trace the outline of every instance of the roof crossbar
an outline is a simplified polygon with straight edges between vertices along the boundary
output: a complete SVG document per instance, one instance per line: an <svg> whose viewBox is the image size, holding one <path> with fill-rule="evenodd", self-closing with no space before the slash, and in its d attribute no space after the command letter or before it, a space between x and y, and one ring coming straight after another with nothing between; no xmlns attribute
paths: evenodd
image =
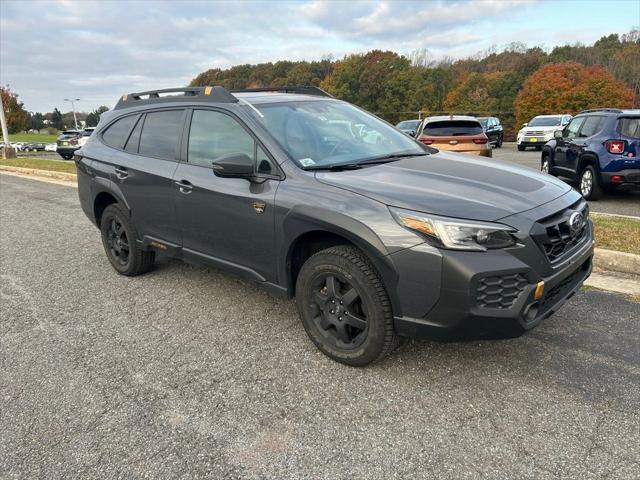
<svg viewBox="0 0 640 480"><path fill-rule="evenodd" d="M318 87L312 86L293 86L275 87L255 88L229 91L221 86L208 86L206 87L193 87L171 88L139 92L123 95L115 106L115 110L156 103L178 102L189 101L198 101L214 103L236 103L240 100L232 94L234 93L249 92L273 92L298 94L327 97L334 98L330 94Z"/></svg>
<svg viewBox="0 0 640 480"><path fill-rule="evenodd" d="M171 88L139 92L123 95L116 104L115 109L128 108L140 105L154 103L160 99L164 102L178 101L185 101L186 99L217 103L237 103L238 99L221 86L208 86L206 87L193 87ZM160 95L162 94L175 94L173 95Z"/></svg>

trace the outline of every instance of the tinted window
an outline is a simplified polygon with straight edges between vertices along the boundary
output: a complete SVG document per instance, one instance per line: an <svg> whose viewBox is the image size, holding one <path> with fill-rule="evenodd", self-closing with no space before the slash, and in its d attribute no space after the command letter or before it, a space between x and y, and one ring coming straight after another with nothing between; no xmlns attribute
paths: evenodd
<svg viewBox="0 0 640 480"><path fill-rule="evenodd" d="M599 132L601 128L603 121L603 117L599 116L588 116L585 120L580 131L580 137L589 137Z"/></svg>
<svg viewBox="0 0 640 480"><path fill-rule="evenodd" d="M102 135L103 141L108 145L114 148L122 149L132 127L137 118L137 115L132 115L122 118L113 123Z"/></svg>
<svg viewBox="0 0 640 480"><path fill-rule="evenodd" d="M139 154L143 155L171 160L175 160L180 137L182 129L183 110L171 110L169 111L151 112L147 113L140 138Z"/></svg>
<svg viewBox="0 0 640 480"><path fill-rule="evenodd" d="M483 130L479 122L467 120L448 120L444 121L437 121L426 124L422 133L428 136L460 136L481 134Z"/></svg>
<svg viewBox="0 0 640 480"><path fill-rule="evenodd" d="M144 122L144 115L141 115L125 146L125 151L133 153L137 153L140 141L140 137L142 126Z"/></svg>
<svg viewBox="0 0 640 480"><path fill-rule="evenodd" d="M563 135L566 138L575 138L581 126L585 119L586 118L582 117L578 118L572 120L569 124L564 130Z"/></svg>
<svg viewBox="0 0 640 480"><path fill-rule="evenodd" d="M619 119L617 130L620 134L627 137L636 138L640 138L640 117L636 117L634 118L623 118Z"/></svg>
<svg viewBox="0 0 640 480"><path fill-rule="evenodd" d="M254 159L254 140L238 122L228 115L219 112L203 110L195 110L193 114L189 135L188 156L189 163L210 167L213 161L222 156L234 153L243 153Z"/></svg>

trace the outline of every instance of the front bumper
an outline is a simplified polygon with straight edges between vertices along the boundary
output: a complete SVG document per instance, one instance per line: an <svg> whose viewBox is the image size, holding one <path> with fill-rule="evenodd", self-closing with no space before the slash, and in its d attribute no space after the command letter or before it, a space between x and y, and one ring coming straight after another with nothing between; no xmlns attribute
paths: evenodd
<svg viewBox="0 0 640 480"><path fill-rule="evenodd" d="M421 338L436 337L446 331L460 329L480 324L507 322L518 326L523 330L531 329L558 310L563 304L579 290L583 282L591 274L593 252L592 229L590 225L590 233L569 259L564 260L561 265L542 275L527 262L505 251L472 252L448 251L442 255L441 286L438 299L432 309L422 318L394 317L395 329L399 335ZM539 299L535 298L536 285L544 280L544 293Z"/></svg>

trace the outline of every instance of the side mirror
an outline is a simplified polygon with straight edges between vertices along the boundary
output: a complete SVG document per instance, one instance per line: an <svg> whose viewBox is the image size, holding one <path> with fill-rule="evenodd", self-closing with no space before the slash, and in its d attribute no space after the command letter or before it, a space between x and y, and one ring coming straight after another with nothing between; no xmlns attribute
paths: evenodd
<svg viewBox="0 0 640 480"><path fill-rule="evenodd" d="M522 125L522 129L523 128L528 126L528 123L523 123Z"/></svg>
<svg viewBox="0 0 640 480"><path fill-rule="evenodd" d="M408 134L410 135L408 136L414 137L416 136L416 132L415 130L411 130Z"/></svg>
<svg viewBox="0 0 640 480"><path fill-rule="evenodd" d="M554 133L554 138L560 139L558 138L563 138L563 130L555 130Z"/></svg>
<svg viewBox="0 0 640 480"><path fill-rule="evenodd" d="M238 178L248 178L254 176L254 160L244 153L231 153L218 158L213 163L213 170L216 175L221 177Z"/></svg>

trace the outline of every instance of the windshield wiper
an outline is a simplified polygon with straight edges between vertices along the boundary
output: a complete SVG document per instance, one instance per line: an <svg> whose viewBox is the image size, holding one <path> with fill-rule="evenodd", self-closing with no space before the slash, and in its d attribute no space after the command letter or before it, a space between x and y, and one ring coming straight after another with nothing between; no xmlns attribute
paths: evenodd
<svg viewBox="0 0 640 480"><path fill-rule="evenodd" d="M403 154L397 153L374 157L356 162L360 165L373 164L382 163L386 163L397 160L402 158L411 157L423 156L430 155L427 151L422 153L407 153Z"/></svg>
<svg viewBox="0 0 640 480"><path fill-rule="evenodd" d="M331 171L352 170L364 168L358 163L354 163L349 163L338 164L328 165L318 165L306 167L305 166L304 170L324 170Z"/></svg>

